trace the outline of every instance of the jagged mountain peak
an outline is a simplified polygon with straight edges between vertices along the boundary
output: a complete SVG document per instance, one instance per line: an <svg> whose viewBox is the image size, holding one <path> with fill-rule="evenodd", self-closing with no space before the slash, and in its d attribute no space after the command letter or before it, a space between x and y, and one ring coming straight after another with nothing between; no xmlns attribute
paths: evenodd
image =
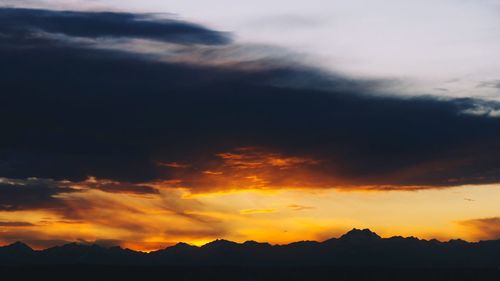
<svg viewBox="0 0 500 281"><path fill-rule="evenodd" d="M202 246L202 248L206 248L217 247L232 246L239 245L238 243L231 241L223 239L217 239L213 241L206 244Z"/></svg>
<svg viewBox="0 0 500 281"><path fill-rule="evenodd" d="M171 251L173 250L177 251L182 250L189 250L198 248L198 247L184 242L180 242L176 244L172 246L171 246L159 251L169 250Z"/></svg>
<svg viewBox="0 0 500 281"><path fill-rule="evenodd" d="M348 232L340 237L340 239L345 240L377 240L382 238L377 234L378 233L373 232L369 229L360 229L354 228Z"/></svg>
<svg viewBox="0 0 500 281"><path fill-rule="evenodd" d="M242 245L249 246L270 246L272 245L266 242L259 242L252 240L247 240L249 241L245 241Z"/></svg>
<svg viewBox="0 0 500 281"><path fill-rule="evenodd" d="M22 242L18 241L16 242L6 246L0 248L2 248L17 251L17 252L24 251L33 251L33 249L26 244Z"/></svg>

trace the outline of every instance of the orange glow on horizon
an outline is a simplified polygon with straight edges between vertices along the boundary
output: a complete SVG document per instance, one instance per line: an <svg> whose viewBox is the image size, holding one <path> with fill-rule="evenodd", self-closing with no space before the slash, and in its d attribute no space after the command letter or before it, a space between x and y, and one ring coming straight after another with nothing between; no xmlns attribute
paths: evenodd
<svg viewBox="0 0 500 281"><path fill-rule="evenodd" d="M493 186L463 187L440 190L423 190L411 192L345 192L321 189L247 190L198 194L190 194L184 189L161 190L158 194L140 195L125 193L116 194L94 189L84 189L80 192L59 195L65 204L64 208L50 210L0 211L0 221L4 222L0 229L0 244L7 244L21 240L38 249L71 242L96 243L115 245L142 251L151 251L161 249L182 242L200 246L216 239L224 239L240 242L251 240L281 244L304 240L324 240L341 235L354 227L371 229L384 237L399 235L429 239L436 238L443 240L458 238L472 241L494 237L496 231L482 232L489 223L496 223L495 218L480 220L476 219L490 217L497 209L496 197L490 194L500 192ZM474 198L475 201L467 201L463 198Z"/></svg>
<svg viewBox="0 0 500 281"><path fill-rule="evenodd" d="M0 245L22 240L37 249L73 242L115 245L142 251L154 251L182 242L200 246L216 239L224 239L239 242L250 240L275 244L284 244L302 240L316 240L320 241L339 236L353 228L369 228L384 237L399 235L442 240L457 238L472 240L500 238L499 218L500 214L495 198L500 197L500 190L493 185L446 188L419 186L366 185L344 182L333 175L326 175L316 171L321 161L301 156L286 156L248 147L218 154L219 160L199 168L195 164L177 162L159 163L160 169L167 169L177 176L172 179L141 183L130 183L90 177L80 182L61 182L71 190L53 196L55 207L45 206L33 209L0 211Z"/></svg>

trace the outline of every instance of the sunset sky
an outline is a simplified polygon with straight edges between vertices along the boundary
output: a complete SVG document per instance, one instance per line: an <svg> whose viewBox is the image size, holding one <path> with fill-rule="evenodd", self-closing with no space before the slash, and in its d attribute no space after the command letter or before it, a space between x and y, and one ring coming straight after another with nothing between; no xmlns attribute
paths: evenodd
<svg viewBox="0 0 500 281"><path fill-rule="evenodd" d="M281 244L302 240L323 240L340 235L353 228L369 228L384 237L400 235L443 240L460 238L471 241L500 238L500 2L496 0L473 1L461 0L428 1L390 0L229 1L111 0L0 0L0 246L21 240L38 249L74 242L114 245L150 252L182 241L199 246L218 238L240 242L252 240Z"/></svg>

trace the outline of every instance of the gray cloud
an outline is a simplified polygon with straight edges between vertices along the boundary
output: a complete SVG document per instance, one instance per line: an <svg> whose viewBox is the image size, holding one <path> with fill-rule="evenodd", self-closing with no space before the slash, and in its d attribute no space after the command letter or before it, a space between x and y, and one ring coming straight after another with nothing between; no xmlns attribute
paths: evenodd
<svg viewBox="0 0 500 281"><path fill-rule="evenodd" d="M479 88L496 88L500 89L500 80L492 80L488 81L484 81L480 83L475 87Z"/></svg>
<svg viewBox="0 0 500 281"><path fill-rule="evenodd" d="M88 38L130 38L147 39L182 44L197 44L216 45L227 44L231 41L228 34L211 30L199 25L171 19L160 19L150 14L139 14L104 12L89 12L57 11L34 9L0 8L0 23L5 34L5 30L38 36L36 35L41 32Z"/></svg>
<svg viewBox="0 0 500 281"><path fill-rule="evenodd" d="M7 211L29 210L40 209L56 209L63 208L64 205L57 195L75 192L76 190L62 185L59 183L49 180L30 179L26 180L14 180L0 179L0 211Z"/></svg>

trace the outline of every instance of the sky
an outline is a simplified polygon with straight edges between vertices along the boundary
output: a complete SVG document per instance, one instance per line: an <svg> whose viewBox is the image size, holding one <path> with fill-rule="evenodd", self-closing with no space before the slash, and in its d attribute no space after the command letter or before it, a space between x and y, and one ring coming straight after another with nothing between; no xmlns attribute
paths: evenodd
<svg viewBox="0 0 500 281"><path fill-rule="evenodd" d="M207 1L135 0L128 1L112 0L74 0L20 1L4 1L17 6L50 7L56 9L101 10L129 11L151 13L167 13L178 18L201 23L218 30L232 32L238 43L279 46L301 54L302 59L308 59L324 68L354 76L394 80L398 82L390 92L391 94L432 95L463 97L474 96L498 100L498 76L500 72L500 60L496 54L500 46L498 35L500 31L500 3L496 0L473 1L469 0L418 1L404 0L349 1L341 0L328 1L322 0L300 1L273 0L240 1L222 0Z"/></svg>
<svg viewBox="0 0 500 281"><path fill-rule="evenodd" d="M38 249L71 242L117 245L147 251L163 248L180 241L201 245L218 238L236 241L256 240L280 244L303 240L323 240L339 236L354 227L369 228L387 238L396 235L445 240L459 238L469 240L500 239L500 152L500 57L496 54L500 48L500 2L455 0L435 1L245 1L175 1L54 0L48 1L0 1L0 85L0 124L4 135L0 143L0 245L21 240Z"/></svg>

